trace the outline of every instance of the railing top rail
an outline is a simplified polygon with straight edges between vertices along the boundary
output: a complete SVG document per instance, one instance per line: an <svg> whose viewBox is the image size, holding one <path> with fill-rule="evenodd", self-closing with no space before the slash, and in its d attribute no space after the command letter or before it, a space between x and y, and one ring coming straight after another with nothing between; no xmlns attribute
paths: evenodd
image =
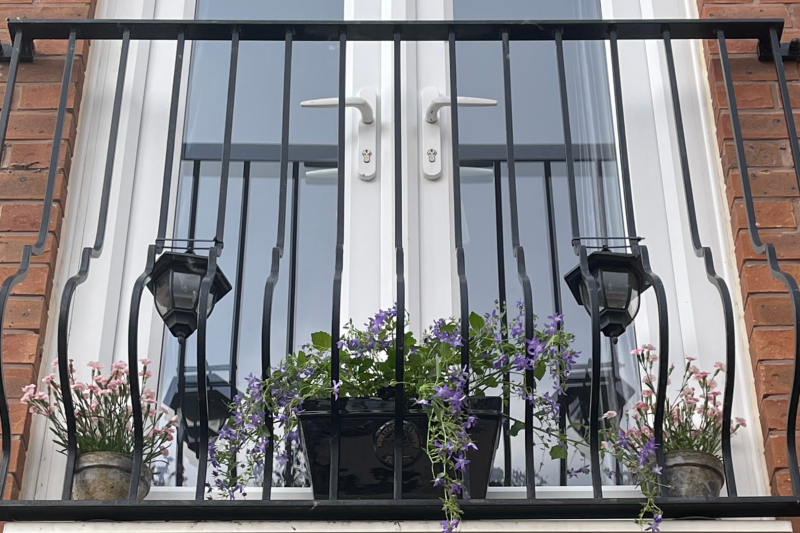
<svg viewBox="0 0 800 533"><path fill-rule="evenodd" d="M393 41L396 29L400 29L402 41L446 41L453 30L457 40L474 41L498 41L503 32L508 32L510 40L552 41L557 30L563 30L563 40L608 40L612 29L616 30L618 40L662 39L664 29L669 28L672 39L716 39L718 30L723 30L728 39L758 39L768 43L772 28L780 35L784 26L784 19L759 19L690 20L655 20L507 21L324 21L259 21L125 20L23 19L8 19L8 27L12 37L19 31L23 31L25 40L46 39L68 39L71 31L76 30L78 39L121 39L125 30L130 29L130 38L136 40L173 40L183 31L187 40L230 40L233 28L239 29L239 39L245 41L284 41L287 29L293 30L295 41L337 41L342 30L346 31L348 41Z"/></svg>

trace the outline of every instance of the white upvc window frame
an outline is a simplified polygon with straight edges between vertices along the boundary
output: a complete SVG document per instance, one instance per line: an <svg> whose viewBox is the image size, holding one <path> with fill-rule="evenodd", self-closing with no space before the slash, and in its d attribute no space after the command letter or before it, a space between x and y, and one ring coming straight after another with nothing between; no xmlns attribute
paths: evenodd
<svg viewBox="0 0 800 533"><path fill-rule="evenodd" d="M161 189L175 42L133 42L131 50L104 255L93 263L90 279L77 291L70 332L71 352L78 368L98 359L107 364L126 357L128 313L132 283L143 269L146 250L155 237L158 214L152 193ZM639 209L637 224L649 247L654 268L665 281L670 308L672 359L683 353L696 354L703 366L710 367L715 360L713 338L721 338L721 312L709 313L718 297L706 280L702 262L692 254L679 175L663 49L659 42L620 42L623 89L628 120L627 125L634 205L651 205L646 218ZM435 318L459 312L451 214L453 206L448 112L442 112L443 148L443 177L435 181L409 178L422 175L417 121L420 88L433 85L448 94L446 43L408 43L404 44L402 72L407 90L403 93L404 221L408 309L415 332ZM380 131L378 176L371 182L359 181L351 165L347 165L346 203L360 208L347 210L342 316L356 321L395 301L393 217L384 215L394 210L393 162L392 43L351 43L348 47L348 96L365 86L377 87ZM712 206L698 213L703 244L712 248L718 270L731 288L739 321L737 340L738 369L734 412L748 419L749 427L734 439L734 460L745 468L737 469L740 494L766 494L768 486L759 424L732 241L716 146L701 43L677 41L674 45L697 205ZM74 273L81 249L94 235L102 167L105 160L105 143L97 137L110 120L119 43L95 42L91 48L67 209L50 309L57 309L65 281ZM44 419L35 420L22 497L33 499L59 499L64 461L49 438ZM345 18L402 20L450 18L453 0L345 0ZM195 0L99 0L97 18L193 19ZM696 18L692 0L664 3L653 0L602 0L604 18ZM140 341L150 354L160 354L163 326L146 292L140 324ZM655 306L647 297L635 326L639 342L657 341ZM56 354L57 316L50 314L43 359L49 364ZM177 143L181 138L191 46L186 46ZM348 114L347 139L352 139L357 127L357 113ZM174 163L173 196L177 193L180 150ZM564 487L559 494L583 495L582 487ZM352 70L354 64L377 64L382 68ZM354 143L349 142L348 161L356 156ZM606 487L607 493L630 490L624 487ZM172 488L171 497L192 497ZM430 68L418 69L422 57Z"/></svg>

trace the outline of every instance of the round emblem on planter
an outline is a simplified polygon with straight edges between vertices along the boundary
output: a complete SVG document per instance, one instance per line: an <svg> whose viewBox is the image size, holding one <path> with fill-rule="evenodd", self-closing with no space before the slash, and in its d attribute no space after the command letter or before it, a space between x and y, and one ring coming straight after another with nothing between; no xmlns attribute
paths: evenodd
<svg viewBox="0 0 800 533"><path fill-rule="evenodd" d="M393 467L394 463L394 453L395 425L394 421L390 421L381 426L375 433L373 439L373 445L377 458L386 466ZM421 440L417 427L409 422L403 421L403 457L402 462L403 466L409 466L415 463L419 458L422 453Z"/></svg>

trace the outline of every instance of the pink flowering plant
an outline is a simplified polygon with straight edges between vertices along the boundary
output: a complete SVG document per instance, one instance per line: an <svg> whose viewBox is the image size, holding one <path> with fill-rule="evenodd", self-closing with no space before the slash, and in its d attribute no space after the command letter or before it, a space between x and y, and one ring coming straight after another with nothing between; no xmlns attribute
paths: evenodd
<svg viewBox="0 0 800 533"><path fill-rule="evenodd" d="M643 374L642 399L633 405L624 416L624 423L620 423L616 411L605 412L604 418L608 421L608 427L604 430L602 451L615 457L617 461L636 477L637 482L646 498L639 517L639 524L645 524L647 514L651 516L647 531L658 533L663 514L654 500L666 486L659 481L663 466L658 465L656 457L657 444L654 439L657 380L655 373L658 356L653 345L644 345L631 353L636 357ZM663 428L663 452L690 450L707 453L720 459L723 425L721 393L717 379L725 371L725 364L717 362L713 372L702 371L693 363L697 358L686 356L680 385L675 396L666 398ZM741 417L731 423L731 435L746 424ZM669 367L668 381L670 385L675 365Z"/></svg>
<svg viewBox="0 0 800 533"><path fill-rule="evenodd" d="M131 404L130 373L127 363L120 361L114 363L108 376L102 374L103 364L90 361L91 375L89 382L83 382L76 379L73 360L69 361L70 384L76 424L77 455L93 452L114 452L132 457L134 450L133 417ZM148 465L160 457L168 455L167 443L173 440L178 417L168 418L168 412L163 408L157 409L156 392L146 386L152 373L148 368L151 360L141 359L142 369L139 373L141 380L141 399L144 427L143 462ZM55 443L66 453L68 436L61 387L54 372L42 378L43 385L38 392L35 383L24 387L21 403L27 404L31 413L40 414L48 418ZM57 367L59 361L53 360L53 366Z"/></svg>
<svg viewBox="0 0 800 533"><path fill-rule="evenodd" d="M543 329L535 328L531 340L526 340L522 313L505 326L502 311L496 310L482 316L473 312L469 318L470 369L461 367L461 322L453 318L437 320L418 342L410 331L405 333L405 360L404 395L426 411L429 418L426 451L432 465L433 485L442 488L445 519L442 523L443 533L451 533L458 528L461 515L458 498L465 495L464 476L469 463L468 452L477 448L468 431L481 421L470 411L469 396L484 396L495 391L517 395L534 406L534 430L553 458L567 457L567 446L574 443L558 432L558 396L578 355L571 347L574 337L563 329L561 315L553 315ZM302 411L304 399L333 397L394 398L395 378L397 310L393 308L375 314L361 329L351 322L345 325L338 345L340 352L340 377L334 382L331 377L331 336L323 331L312 334L312 342L301 350L288 356L263 380L250 376L246 391L234 398L231 416L223 425L209 449L214 481L207 487L232 500L249 483L268 458L266 453L273 438L279 468L285 468L291 451L300 445L297 415ZM539 386L525 385L522 377L530 370ZM275 431L272 435L264 421L267 416L272 416ZM512 434L518 433L525 426L519 421L513 421ZM545 390L544 385L551 382L554 390Z"/></svg>

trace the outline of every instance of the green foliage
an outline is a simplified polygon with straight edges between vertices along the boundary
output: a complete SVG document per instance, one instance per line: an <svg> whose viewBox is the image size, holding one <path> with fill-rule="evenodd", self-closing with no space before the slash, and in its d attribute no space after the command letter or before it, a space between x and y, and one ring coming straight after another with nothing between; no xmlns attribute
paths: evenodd
<svg viewBox="0 0 800 533"><path fill-rule="evenodd" d="M552 457L567 458L568 439L556 431L558 410L555 393L537 393L537 383L548 377L561 389L577 354L570 348L574 337L562 329L560 316L551 317L552 323L526 333L521 314L507 323L504 311L498 310L482 315L471 313L468 322L468 342L462 336L462 324L454 318L437 320L418 340L412 332L406 331L403 338L404 378L402 383L395 382L398 318L395 308L376 313L361 329L350 322L343 327L340 339L334 342L324 331L312 334L311 343L295 354L289 354L264 381L252 377L246 393L234 400L232 417L225 423L212 447L210 456L214 469L214 488L231 499L252 479L253 471L265 462L269 439L275 439L278 462L283 463L290 447L299 443L296 417L305 399L331 397L377 397L393 400L397 386L402 387L404 396L422 406L430 418L426 451L432 463L434 484L443 488L444 530L456 529L461 513L457 498L464 492L463 477L469 451L476 449L468 430L480 422L469 410L469 396L516 394L533 406L534 430ZM333 381L331 375L331 357L333 350L338 350L340 365L339 380ZM259 421L272 416L278 430L271 435ZM515 435L525 427L521 421L512 420L511 434ZM524 377L527 370L533 371L534 382L526 383ZM469 368L462 367L462 357L469 353ZM238 451L249 450L240 461Z"/></svg>

